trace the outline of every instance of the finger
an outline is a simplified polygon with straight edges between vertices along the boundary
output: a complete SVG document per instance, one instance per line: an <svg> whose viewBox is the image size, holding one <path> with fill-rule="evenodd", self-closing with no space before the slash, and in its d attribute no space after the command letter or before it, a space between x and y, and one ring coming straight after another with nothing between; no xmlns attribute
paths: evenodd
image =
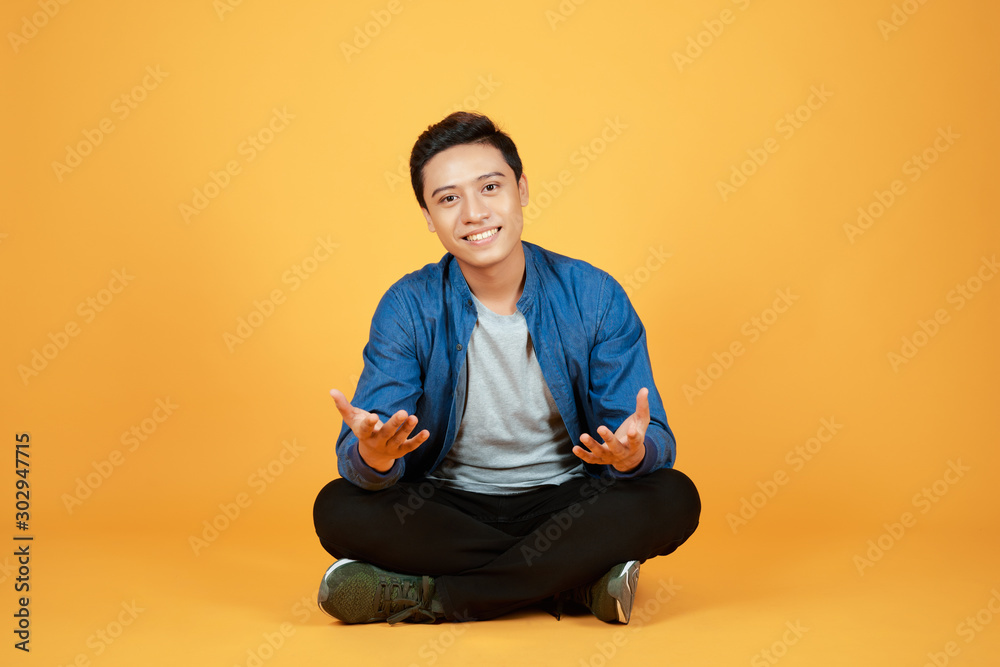
<svg viewBox="0 0 1000 667"><path fill-rule="evenodd" d="M573 454L587 463L596 464L603 463L596 456L579 445L575 445L572 449Z"/></svg>
<svg viewBox="0 0 1000 667"><path fill-rule="evenodd" d="M341 415L344 421L359 439L370 437L377 425L378 421L378 416L353 407L347 400L345 395L337 389L331 389L330 393L334 400L337 408Z"/></svg>
<svg viewBox="0 0 1000 667"><path fill-rule="evenodd" d="M633 426L631 426L627 434L627 446L630 451L635 449L643 443L643 435Z"/></svg>
<svg viewBox="0 0 1000 667"><path fill-rule="evenodd" d="M648 388L644 387L639 390L637 395L636 406L636 416L644 428L650 423L650 416L648 396L649 393Z"/></svg>
<svg viewBox="0 0 1000 667"><path fill-rule="evenodd" d="M405 418L397 429L386 442L386 446L392 448L397 448L409 438L409 435L417 423L417 417L410 415Z"/></svg>
<svg viewBox="0 0 1000 667"><path fill-rule="evenodd" d="M405 411L399 410L390 417L374 434L384 442L386 442L396 434L400 427L406 420L408 416Z"/></svg>
<svg viewBox="0 0 1000 667"><path fill-rule="evenodd" d="M624 444L611 430L604 426L598 427L598 433L604 440L605 444L614 460L620 458L626 453L626 448Z"/></svg>
<svg viewBox="0 0 1000 667"><path fill-rule="evenodd" d="M573 451L578 457L589 463L603 463L607 462L609 455L607 448L588 434L581 434L580 439L581 443L585 445L586 449L578 445L574 446Z"/></svg>
<svg viewBox="0 0 1000 667"><path fill-rule="evenodd" d="M349 421L353 414L354 408L349 402L344 394L335 388L330 390L330 394L333 398L336 406L338 410L341 414L345 421Z"/></svg>
<svg viewBox="0 0 1000 667"><path fill-rule="evenodd" d="M403 454L409 453L417 448L429 438L429 433L426 429L421 431L415 436L407 440L400 446L399 451Z"/></svg>
<svg viewBox="0 0 1000 667"><path fill-rule="evenodd" d="M372 437L379 424L379 419L377 415L373 413L368 413L360 423L355 433L359 438L367 439Z"/></svg>
<svg viewBox="0 0 1000 667"><path fill-rule="evenodd" d="M587 449L591 453L595 454L604 449L602 444L588 434L585 433L580 435L580 441Z"/></svg>

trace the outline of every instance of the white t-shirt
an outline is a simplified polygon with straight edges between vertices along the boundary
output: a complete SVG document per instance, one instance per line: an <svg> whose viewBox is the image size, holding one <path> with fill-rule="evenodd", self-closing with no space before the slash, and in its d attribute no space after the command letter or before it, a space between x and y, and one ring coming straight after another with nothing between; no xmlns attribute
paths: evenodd
<svg viewBox="0 0 1000 667"><path fill-rule="evenodd" d="M538 363L523 314L501 315L490 310L473 296L479 314L468 345L466 356L467 386L466 407L453 445L442 464L430 476L450 487L477 493L504 495L526 492L543 485L560 484L572 478L585 475L582 461L572 453L572 443Z"/></svg>

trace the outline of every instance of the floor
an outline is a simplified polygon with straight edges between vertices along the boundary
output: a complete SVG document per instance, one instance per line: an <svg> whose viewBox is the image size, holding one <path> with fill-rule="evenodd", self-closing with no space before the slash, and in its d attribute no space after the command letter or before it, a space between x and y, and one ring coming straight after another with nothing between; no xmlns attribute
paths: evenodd
<svg viewBox="0 0 1000 667"><path fill-rule="evenodd" d="M0 15L8 50L0 62L6 104L0 106L0 337L0 666L169 667L739 665L1000 666L1000 384L1000 226L996 183L1000 109L1000 4L979 0L709 1L510 0L501 5L420 0L117 2L113 0L5 0ZM622 283L645 326L656 382L678 441L678 465L698 486L704 504L700 529L675 554L643 564L633 621L626 627L528 609L494 621L461 625L343 626L317 611L315 593L331 558L317 544L310 518L315 493L337 473L333 443L341 425L328 390L354 391L372 311L391 283L444 254L410 192L407 156L418 134L456 108L483 111L515 137L530 185L523 239L601 267ZM14 434L30 434L30 465L19 478ZM17 482L30 481L30 509L18 508Z"/></svg>
<svg viewBox="0 0 1000 667"><path fill-rule="evenodd" d="M683 665L890 665L994 665L1000 652L1000 585L996 564L996 536L963 535L944 526L908 531L882 555L866 553L868 536L804 531L794 535L735 535L720 525L705 526L676 554L644 563L632 620L629 625L605 624L587 614L564 615L560 622L540 609L528 609L494 621L463 624L345 626L321 613L315 605L317 583L329 560L300 525L288 525L285 535L265 545L239 519L195 555L187 534L142 532L69 535L32 545L32 567L38 578L37 609L32 611L31 660L14 664L103 665L317 665L336 664L407 665L555 665L578 666L670 664ZM873 559L859 568L857 557Z"/></svg>

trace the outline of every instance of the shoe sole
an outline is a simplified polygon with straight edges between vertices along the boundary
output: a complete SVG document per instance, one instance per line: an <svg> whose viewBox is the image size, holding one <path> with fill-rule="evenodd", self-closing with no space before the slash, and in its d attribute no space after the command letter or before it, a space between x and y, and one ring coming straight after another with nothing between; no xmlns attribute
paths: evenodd
<svg viewBox="0 0 1000 667"><path fill-rule="evenodd" d="M340 559L331 565L324 574L318 592L318 605L323 612L333 618L337 618L324 607L324 603L328 601L330 597L330 592L328 582L330 575L338 568L357 561L349 559Z"/></svg>
<svg viewBox="0 0 1000 667"><path fill-rule="evenodd" d="M622 574L615 578L615 582L609 585L609 590L616 582L621 581L621 588L617 592L608 590L616 602L618 621L628 625L637 587L640 564L636 559L624 564Z"/></svg>

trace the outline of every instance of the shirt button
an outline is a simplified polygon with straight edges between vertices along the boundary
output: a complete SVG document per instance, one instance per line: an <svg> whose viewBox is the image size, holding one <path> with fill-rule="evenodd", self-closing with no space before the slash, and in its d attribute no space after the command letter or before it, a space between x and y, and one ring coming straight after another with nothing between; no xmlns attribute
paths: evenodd
<svg viewBox="0 0 1000 667"><path fill-rule="evenodd" d="M462 349L462 345L460 344L458 344L456 349L458 350L456 351L461 351Z"/></svg>

